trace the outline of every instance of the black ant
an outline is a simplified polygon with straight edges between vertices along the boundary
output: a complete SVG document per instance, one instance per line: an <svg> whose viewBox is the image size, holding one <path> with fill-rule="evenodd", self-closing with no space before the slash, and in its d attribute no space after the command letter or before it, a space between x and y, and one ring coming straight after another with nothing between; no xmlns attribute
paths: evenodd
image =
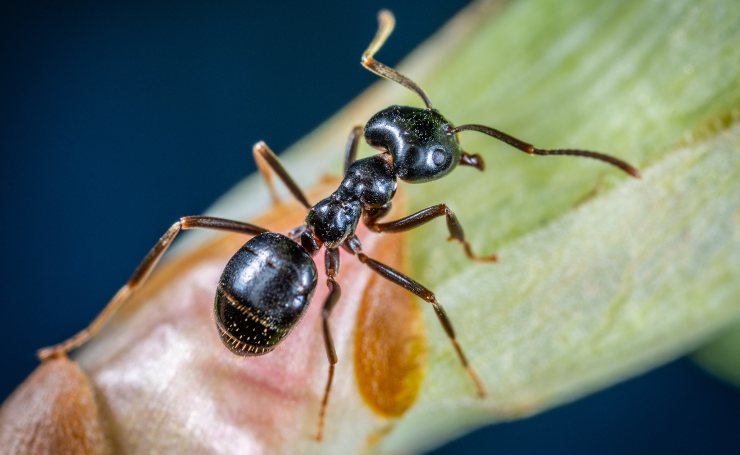
<svg viewBox="0 0 740 455"><path fill-rule="evenodd" d="M479 396L486 396L485 387L466 357L456 337L452 324L432 291L404 274L365 255L355 233L359 220L376 233L408 231L439 217L445 217L451 240L459 241L469 258L484 261L495 261L497 256L478 256L474 254L453 211L444 204L438 204L394 221L379 222L390 210L398 179L412 183L423 183L444 177L458 165L471 166L483 172L485 163L479 155L467 153L461 149L457 133L464 131L475 131L489 135L531 155L566 155L588 157L604 161L621 169L634 177L639 177L639 171L627 163L612 156L590 151L569 149L541 149L493 128L474 124L455 126L434 109L426 93L407 77L373 58L392 31L395 20L389 11L380 11L378 32L362 56L362 65L373 73L402 85L418 94L427 107L391 106L375 114L364 127L356 127L351 131L345 153L344 177L335 192L315 205L311 204L272 151L264 142L257 143L252 150L258 167L272 189L271 172L275 173L294 196L308 211L304 224L294 229L286 236L249 223L204 216L182 217L170 227L146 256L131 277L90 325L66 341L39 351L41 360L62 355L80 346L97 333L107 321L150 274L180 231L198 228L236 232L254 236L227 263L217 287L214 308L216 322L221 339L233 353L243 356L262 355L272 351L290 332L305 312L316 287L318 278L314 257L323 246L328 294L323 304L322 325L329 370L320 410L316 438L320 440L337 357L330 329L330 314L342 293L336 279L340 268L339 248L343 248L385 279L406 289L431 304L459 359L473 382ZM358 141L363 133L368 144L380 150L380 154L356 160Z"/></svg>

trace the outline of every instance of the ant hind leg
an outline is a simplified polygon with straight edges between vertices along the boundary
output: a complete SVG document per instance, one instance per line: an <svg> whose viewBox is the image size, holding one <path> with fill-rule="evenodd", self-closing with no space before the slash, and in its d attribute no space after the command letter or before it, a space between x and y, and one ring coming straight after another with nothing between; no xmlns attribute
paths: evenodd
<svg viewBox="0 0 740 455"><path fill-rule="evenodd" d="M326 411L329 397L332 385L335 367L338 360L330 328L329 321L331 312L341 295L341 289L335 278L339 269L339 249L326 249L325 258L327 279L326 284L329 289L329 293L324 302L322 310L322 327L325 346L329 367L323 398L320 406L318 427L314 438L318 441L322 440Z"/></svg>
<svg viewBox="0 0 740 455"><path fill-rule="evenodd" d="M37 354L40 360L62 356L82 345L99 332L102 328L127 300L130 295L146 280L177 236L182 231L196 228L234 232L250 235L257 235L269 231L253 224L206 216L188 216L181 218L170 227L148 253L125 284L116 293L97 317L86 327L70 338L58 344L39 350Z"/></svg>
<svg viewBox="0 0 740 455"><path fill-rule="evenodd" d="M354 238L347 245L348 249L357 255L358 259L364 264L384 278L391 282L404 288L431 304L439 321L452 344L459 359L475 386L477 393L481 398L486 396L487 392L483 383L475 370L469 362L457 339L453 326L446 313L433 292L411 278L387 265L370 258L361 252L358 239Z"/></svg>

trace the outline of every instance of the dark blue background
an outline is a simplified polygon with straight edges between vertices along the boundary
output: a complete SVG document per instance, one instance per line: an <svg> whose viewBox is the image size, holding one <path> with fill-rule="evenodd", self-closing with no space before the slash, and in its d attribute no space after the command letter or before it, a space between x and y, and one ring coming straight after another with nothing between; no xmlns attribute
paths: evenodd
<svg viewBox="0 0 740 455"><path fill-rule="evenodd" d="M465 1L426 2L368 1L356 4L335 1L318 8L308 1L289 6L278 2L220 2L205 6L195 2L167 2L101 6L94 2L4 3L0 16L1 82L0 251L0 294L3 300L0 350L5 366L0 382L0 397L5 397L35 367L34 349L63 339L88 323L125 279L164 229L178 216L199 213L253 169L249 146L263 138L279 151L294 143L377 79L358 66L359 56L375 29L375 14L382 6L393 9L400 25L383 54L384 61L397 62L463 6ZM491 427L434 453L531 453L740 452L740 393L694 367L689 361L683 360L574 404L523 421Z"/></svg>

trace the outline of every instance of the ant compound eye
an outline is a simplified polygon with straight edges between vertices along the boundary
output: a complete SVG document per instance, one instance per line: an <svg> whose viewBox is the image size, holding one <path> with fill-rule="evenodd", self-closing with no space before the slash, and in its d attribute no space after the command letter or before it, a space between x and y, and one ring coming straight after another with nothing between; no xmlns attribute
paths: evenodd
<svg viewBox="0 0 740 455"><path fill-rule="evenodd" d="M437 148L433 151L432 158L433 164L436 166L441 166L445 163L446 159L446 155L443 149L441 148Z"/></svg>

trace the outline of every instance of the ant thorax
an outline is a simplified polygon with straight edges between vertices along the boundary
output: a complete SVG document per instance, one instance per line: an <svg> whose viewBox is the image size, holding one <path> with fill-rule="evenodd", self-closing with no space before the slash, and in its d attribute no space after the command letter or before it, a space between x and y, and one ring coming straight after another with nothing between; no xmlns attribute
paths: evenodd
<svg viewBox="0 0 740 455"><path fill-rule="evenodd" d="M338 188L331 195L319 202L311 208L305 220L306 225L326 248L334 248L340 245L348 238L353 235L364 210L375 209L388 205L396 192L397 182L391 163L384 153L355 161L347 170L343 179Z"/></svg>

